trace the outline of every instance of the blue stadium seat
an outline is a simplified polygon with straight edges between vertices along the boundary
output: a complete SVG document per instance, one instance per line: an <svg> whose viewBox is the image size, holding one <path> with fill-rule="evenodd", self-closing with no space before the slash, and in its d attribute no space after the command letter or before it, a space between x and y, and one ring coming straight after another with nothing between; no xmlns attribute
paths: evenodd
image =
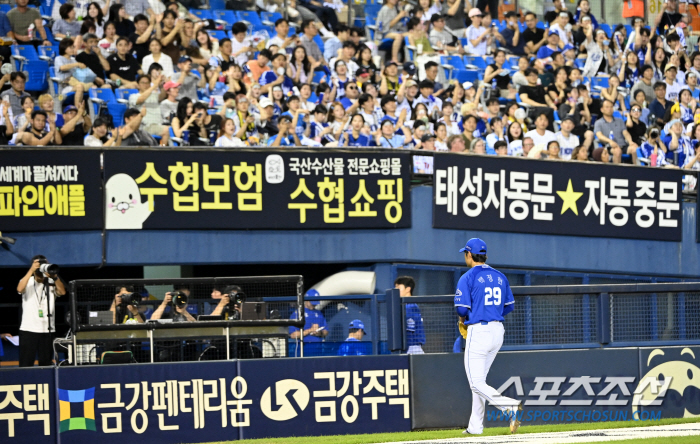
<svg viewBox="0 0 700 444"><path fill-rule="evenodd" d="M466 68L471 69L485 70L487 66L486 62L482 57L478 56L472 56L464 55L464 61Z"/></svg>
<svg viewBox="0 0 700 444"><path fill-rule="evenodd" d="M130 95L132 94L136 94L138 93L138 89L119 88L115 91L116 95L116 99L118 103L127 104L128 104L128 100Z"/></svg>
<svg viewBox="0 0 700 444"><path fill-rule="evenodd" d="M212 20L212 22L215 18L212 10L211 10L192 9L188 11L202 20Z"/></svg>
<svg viewBox="0 0 700 444"><path fill-rule="evenodd" d="M254 11L244 11L236 11L239 21L243 21L248 24L252 31L257 31L268 30L263 24L261 20L259 15Z"/></svg>
<svg viewBox="0 0 700 444"><path fill-rule="evenodd" d="M16 71L24 71L27 75L27 81L24 89L29 92L45 92L49 87L48 83L49 65L48 61L40 60L37 52L33 45L11 45L11 57Z"/></svg>
<svg viewBox="0 0 700 444"><path fill-rule="evenodd" d="M622 119L624 118L621 112L616 110L613 113L613 117L616 118Z"/></svg>
<svg viewBox="0 0 700 444"><path fill-rule="evenodd" d="M271 13L266 11L262 11L260 14L261 19L262 23L266 25L267 26L274 26L274 24L278 19L283 18L282 14L278 12Z"/></svg>
<svg viewBox="0 0 700 444"><path fill-rule="evenodd" d="M0 4L0 12L2 12L6 13L10 11L12 7L10 4ZM50 13L49 14L50 16Z"/></svg>
<svg viewBox="0 0 700 444"><path fill-rule="evenodd" d="M593 77L591 80L591 92L598 91L609 87L609 78L607 77Z"/></svg>
<svg viewBox="0 0 700 444"><path fill-rule="evenodd" d="M440 62L441 66L444 70L445 77L449 80L453 77L456 72L462 71L466 71L466 67L461 57L459 56L440 56Z"/></svg>
<svg viewBox="0 0 700 444"><path fill-rule="evenodd" d="M111 88L93 88L89 90L89 100L93 107L94 115L99 116L101 110L105 108L112 117L115 127L122 126L124 119L124 114L129 107L125 104L119 103Z"/></svg>
<svg viewBox="0 0 700 444"><path fill-rule="evenodd" d="M574 64L577 68L582 69L585 65L585 63L586 59L580 58L576 58L574 62Z"/></svg>
<svg viewBox="0 0 700 444"><path fill-rule="evenodd" d="M230 10L214 10L213 13L216 23L224 26L224 29L230 29L232 24L238 21L238 19L234 11Z"/></svg>
<svg viewBox="0 0 700 444"><path fill-rule="evenodd" d="M53 65L55 59L58 54L58 46L38 46L38 54L40 59L46 61L51 65Z"/></svg>
<svg viewBox="0 0 700 444"><path fill-rule="evenodd" d="M479 79L479 75L478 71L474 70L464 70L462 71L457 71L454 76L454 78L461 83L467 82L476 83Z"/></svg>
<svg viewBox="0 0 700 444"><path fill-rule="evenodd" d="M536 27L536 28L541 29L545 29L546 27L544 22L540 21L538 21Z"/></svg>
<svg viewBox="0 0 700 444"><path fill-rule="evenodd" d="M612 36L612 29L610 25L606 23L600 23L599 26L599 28L603 30L606 34L608 38L611 38Z"/></svg>
<svg viewBox="0 0 700 444"><path fill-rule="evenodd" d="M219 30L207 30L207 32L212 39L220 40L228 37L227 33L225 31Z"/></svg>

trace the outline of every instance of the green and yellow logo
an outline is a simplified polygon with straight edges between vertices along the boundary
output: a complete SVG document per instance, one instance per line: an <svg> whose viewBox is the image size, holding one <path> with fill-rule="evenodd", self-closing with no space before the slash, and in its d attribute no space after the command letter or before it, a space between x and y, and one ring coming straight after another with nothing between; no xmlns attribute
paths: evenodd
<svg viewBox="0 0 700 444"><path fill-rule="evenodd" d="M59 432L64 432L72 430L87 430L96 431L95 420L94 400L95 394L95 387L83 390L68 390L58 389L60 413L60 425Z"/></svg>

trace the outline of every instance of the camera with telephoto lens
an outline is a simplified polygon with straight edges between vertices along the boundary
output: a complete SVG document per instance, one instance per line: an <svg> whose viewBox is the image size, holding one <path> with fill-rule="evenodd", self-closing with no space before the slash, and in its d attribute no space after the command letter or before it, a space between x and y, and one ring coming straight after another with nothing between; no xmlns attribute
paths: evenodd
<svg viewBox="0 0 700 444"><path fill-rule="evenodd" d="M132 292L130 293L125 293L120 295L123 307L124 306L132 305L134 308L138 308L142 297L139 293Z"/></svg>
<svg viewBox="0 0 700 444"><path fill-rule="evenodd" d="M236 285L232 285L224 288L223 294L228 296L229 300L226 310L229 314L228 320L241 320L241 315L240 308L242 303L245 302L246 296L241 287Z"/></svg>
<svg viewBox="0 0 700 444"><path fill-rule="evenodd" d="M654 139L658 137L659 137L660 133L658 129L655 128L650 131L650 138Z"/></svg>
<svg viewBox="0 0 700 444"><path fill-rule="evenodd" d="M169 293L172 297L172 299L171 304L176 307L181 309L182 308L186 306L188 302L188 297L184 292L180 291L176 291Z"/></svg>
<svg viewBox="0 0 700 444"><path fill-rule="evenodd" d="M41 273L45 273L51 275L56 275L59 271L59 266L54 264L49 264L46 259L40 259L39 261L40 265L39 270Z"/></svg>

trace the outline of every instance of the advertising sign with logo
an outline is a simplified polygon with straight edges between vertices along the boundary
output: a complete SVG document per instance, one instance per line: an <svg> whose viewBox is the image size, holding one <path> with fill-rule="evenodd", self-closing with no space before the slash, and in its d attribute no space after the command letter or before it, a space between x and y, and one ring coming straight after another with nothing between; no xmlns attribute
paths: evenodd
<svg viewBox="0 0 700 444"><path fill-rule="evenodd" d="M8 232L23 231L100 230L103 224L103 213L100 209L102 200L100 153L96 151L72 150L2 150L0 166L0 230Z"/></svg>
<svg viewBox="0 0 700 444"><path fill-rule="evenodd" d="M411 160L408 153L355 152L349 153L325 152L281 152L155 151L105 151L106 200L104 209L107 229L333 229L360 228L410 228L410 186Z"/></svg>
<svg viewBox="0 0 700 444"><path fill-rule="evenodd" d="M434 164L434 188L433 227L466 230L504 231L514 233L528 233L680 241L682 237L682 173L670 169L656 168L642 168L572 162L545 161L489 156L470 156L436 153Z"/></svg>
<svg viewBox="0 0 700 444"><path fill-rule="evenodd" d="M0 370L0 442L4 443L21 444L50 444L56 442L56 406L54 378L55 374L53 368L24 368L19 370Z"/></svg>
<svg viewBox="0 0 700 444"><path fill-rule="evenodd" d="M700 413L700 383L693 380L700 372L695 357L700 351L697 347L665 347L652 349L622 349L510 352L499 353L489 372L488 383L503 395L520 400L524 408L521 417L524 424L554 424L578 422L632 421L687 417ZM413 428L465 426L471 410L471 393L462 363L463 354L441 356L429 355L412 357ZM485 421L485 427L501 427L507 425L509 418L487 402ZM461 401L456 402L449 393L461 393ZM427 378L432 379L430 386L420 383ZM452 402L437 402L441 399L452 399Z"/></svg>
<svg viewBox="0 0 700 444"><path fill-rule="evenodd" d="M61 441L74 443L175 442L198 442L227 441L251 438L340 434L410 431L410 409L409 357L405 356L346 357L271 360L270 359L208 362L89 366L39 370L4 370L0 375L12 375L0 381L0 442L40 443Z"/></svg>

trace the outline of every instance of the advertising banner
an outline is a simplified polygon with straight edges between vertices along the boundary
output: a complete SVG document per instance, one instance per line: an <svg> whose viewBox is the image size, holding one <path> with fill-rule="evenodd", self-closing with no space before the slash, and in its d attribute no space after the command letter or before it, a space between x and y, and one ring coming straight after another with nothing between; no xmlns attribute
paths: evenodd
<svg viewBox="0 0 700 444"><path fill-rule="evenodd" d="M55 373L54 368L24 368L17 370L0 370L0 442L16 444L51 444L56 442L56 414L57 408L54 379Z"/></svg>
<svg viewBox="0 0 700 444"><path fill-rule="evenodd" d="M105 151L106 203L105 201L106 229L323 229L410 228L410 177L412 165L409 153L349 152L318 152L190 151Z"/></svg>
<svg viewBox="0 0 700 444"><path fill-rule="evenodd" d="M626 349L572 350L514 352L499 353L489 371L487 383L504 395L521 401L523 408L521 416L523 425L586 422L631 421L689 417L700 412L700 386L692 379L700 372L695 357L700 351L697 347L660 347L647 349L630 348ZM449 355L416 355L411 357L412 383L413 428L466 427L471 410L472 396L465 371L464 354L458 353ZM484 422L485 427L502 427L508 425L509 418L488 402Z"/></svg>
<svg viewBox="0 0 700 444"><path fill-rule="evenodd" d="M204 442L273 437L410 431L410 407L409 357L405 356L386 356L244 360L234 361L86 366L43 369L0 370L0 442L19 443L65 442L92 444L96 442L103 444L131 442Z"/></svg>
<svg viewBox="0 0 700 444"><path fill-rule="evenodd" d="M678 241L682 241L682 174L669 169L616 166L596 163L545 161L513 158L446 154L437 153L435 157L433 227L466 230L506 231L510 232Z"/></svg>
<svg viewBox="0 0 700 444"><path fill-rule="evenodd" d="M0 230L8 232L19 231L101 230L103 223L100 153L96 151L72 150L3 150L0 159Z"/></svg>

